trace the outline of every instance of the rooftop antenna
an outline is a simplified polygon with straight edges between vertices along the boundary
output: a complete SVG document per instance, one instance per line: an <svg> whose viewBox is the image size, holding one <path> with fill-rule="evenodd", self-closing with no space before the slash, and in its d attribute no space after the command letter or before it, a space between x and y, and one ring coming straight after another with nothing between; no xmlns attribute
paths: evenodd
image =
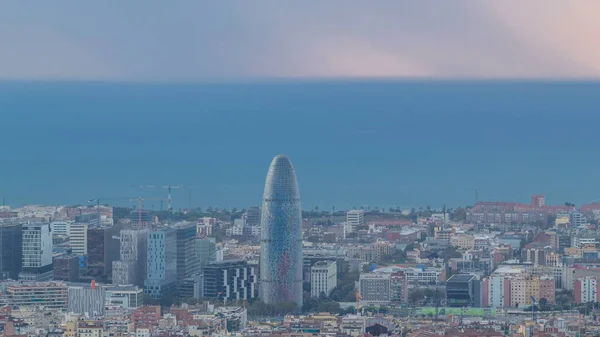
<svg viewBox="0 0 600 337"><path fill-rule="evenodd" d="M443 204L443 224L445 228L446 222L447 224L446 217L446 206L447 205Z"/></svg>
<svg viewBox="0 0 600 337"><path fill-rule="evenodd" d="M479 192L477 188L475 191L475 203L476 205L479 201Z"/></svg>

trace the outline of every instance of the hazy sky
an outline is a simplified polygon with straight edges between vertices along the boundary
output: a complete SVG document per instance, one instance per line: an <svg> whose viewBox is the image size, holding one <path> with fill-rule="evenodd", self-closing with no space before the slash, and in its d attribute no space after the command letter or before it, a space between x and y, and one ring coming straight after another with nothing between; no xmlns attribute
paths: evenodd
<svg viewBox="0 0 600 337"><path fill-rule="evenodd" d="M0 79L203 80L278 77L290 78L323 77L549 78L600 78L600 0L392 0L366 1L354 0L168 1L157 0L135 1L112 0L104 1L49 1L1 0L0 5Z"/></svg>

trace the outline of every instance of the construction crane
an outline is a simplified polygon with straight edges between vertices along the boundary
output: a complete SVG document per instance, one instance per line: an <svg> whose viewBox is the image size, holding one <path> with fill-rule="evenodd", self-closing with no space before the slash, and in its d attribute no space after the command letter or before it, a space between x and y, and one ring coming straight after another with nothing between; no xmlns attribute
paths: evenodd
<svg viewBox="0 0 600 337"><path fill-rule="evenodd" d="M355 290L356 304L356 312L358 316L359 314L360 306L360 302L362 299L362 295L361 297L360 290L358 289Z"/></svg>
<svg viewBox="0 0 600 337"><path fill-rule="evenodd" d="M532 319L535 323L536 319L536 311L538 303L538 302L534 296L530 296L530 297L532 301Z"/></svg>
<svg viewBox="0 0 600 337"><path fill-rule="evenodd" d="M160 200L162 204L163 199L161 198L147 198L139 197L137 198L130 198L130 201L137 201L138 222L138 225L141 225L142 221L142 217L143 201L146 200Z"/></svg>
<svg viewBox="0 0 600 337"><path fill-rule="evenodd" d="M133 186L135 187L144 189L147 188L164 188L168 190L167 202L168 204L168 211L171 212L173 211L172 204L172 189L178 189L183 188L183 186L177 185L162 185L164 186L158 185L139 185L137 186Z"/></svg>

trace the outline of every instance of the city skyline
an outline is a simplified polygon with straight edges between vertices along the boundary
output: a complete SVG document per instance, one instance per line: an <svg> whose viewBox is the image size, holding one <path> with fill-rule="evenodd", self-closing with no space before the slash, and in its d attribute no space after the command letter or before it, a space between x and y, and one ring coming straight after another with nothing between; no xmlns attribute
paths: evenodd
<svg viewBox="0 0 600 337"><path fill-rule="evenodd" d="M283 155L277 155L272 161L269 168L265 184L262 208L260 243L260 297L266 304L281 304L287 302L293 302L300 308L303 302L302 273L302 221L299 189L294 168L289 158Z"/></svg>
<svg viewBox="0 0 600 337"><path fill-rule="evenodd" d="M342 0L264 1L52 1L0 0L0 143L4 145L0 162L0 337L465 337L559 337L600 336L600 201L597 157L600 96L600 0L517 0L386 0L363 2Z"/></svg>

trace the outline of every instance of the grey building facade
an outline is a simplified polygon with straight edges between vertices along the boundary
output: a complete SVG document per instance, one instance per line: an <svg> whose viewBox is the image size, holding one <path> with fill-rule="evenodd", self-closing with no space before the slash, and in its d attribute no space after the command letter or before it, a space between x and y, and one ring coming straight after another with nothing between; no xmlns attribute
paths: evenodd
<svg viewBox="0 0 600 337"><path fill-rule="evenodd" d="M191 276L200 272L200 260L198 254L196 240L196 226L192 223L180 223L175 225L176 234L177 256L177 282L181 282L185 279L191 277Z"/></svg>
<svg viewBox="0 0 600 337"><path fill-rule="evenodd" d="M0 223L0 279L17 279L22 269L22 225L19 223L10 223Z"/></svg>
<svg viewBox="0 0 600 337"><path fill-rule="evenodd" d="M258 297L258 282L259 278L257 266L251 265L244 261L232 260L234 261L226 261L210 264L204 268L203 291L204 298L215 298L221 300L248 300Z"/></svg>
<svg viewBox="0 0 600 337"><path fill-rule="evenodd" d="M268 171L264 191L262 207L261 223L260 292L261 299L268 304L277 304L287 302L293 302L300 307L303 301L302 276L302 224L300 195L294 168L288 156L278 155L272 161Z"/></svg>

